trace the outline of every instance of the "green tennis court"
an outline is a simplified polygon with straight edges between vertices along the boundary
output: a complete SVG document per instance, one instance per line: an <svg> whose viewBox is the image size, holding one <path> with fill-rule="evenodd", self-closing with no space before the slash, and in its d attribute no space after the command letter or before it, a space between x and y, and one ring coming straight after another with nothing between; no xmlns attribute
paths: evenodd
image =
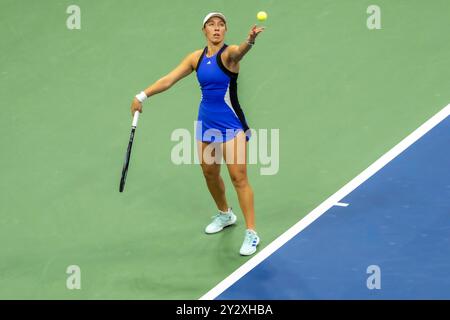
<svg viewBox="0 0 450 320"><path fill-rule="evenodd" d="M118 193L119 179L131 123L129 106L135 94L170 71L190 52L205 47L200 21L208 11L222 11L229 18L226 44L242 43L259 10L267 11L266 29L242 63L239 78L239 99L250 126L256 130L279 129L279 170L273 175L261 175L262 163L249 165L250 182L255 194L256 223L262 240L259 250L266 246L450 101L450 46L447 39L449 2L445 0L424 1L416 0L375 1L381 9L381 30L369 30L367 9L374 1L363 0L205 1L136 1L100 0L55 1L0 0L0 36L3 42L0 57L0 144L2 152L0 159L0 299L197 299L248 260L238 254L245 227L237 198L226 169L222 168L228 199L238 215L238 225L211 237L202 231L216 210L198 164L176 165L171 161L171 152L176 143L170 139L173 131L182 127L193 133L201 92L194 73L169 90L146 101L136 134L125 193ZM72 265L80 266L81 290L68 290L66 269ZM66 24L70 4L81 8L81 30L69 30Z"/></svg>

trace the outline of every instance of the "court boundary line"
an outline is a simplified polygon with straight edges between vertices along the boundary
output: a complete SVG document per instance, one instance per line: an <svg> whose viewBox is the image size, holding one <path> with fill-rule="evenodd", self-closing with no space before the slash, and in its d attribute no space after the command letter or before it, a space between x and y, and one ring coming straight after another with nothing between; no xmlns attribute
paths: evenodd
<svg viewBox="0 0 450 320"><path fill-rule="evenodd" d="M237 269L202 296L198 300L213 300L277 250L295 236L307 227L323 214L333 207L337 203L376 173L440 123L450 115L450 104L449 104L429 119L374 162L367 168L310 212L299 221L274 240L253 257Z"/></svg>

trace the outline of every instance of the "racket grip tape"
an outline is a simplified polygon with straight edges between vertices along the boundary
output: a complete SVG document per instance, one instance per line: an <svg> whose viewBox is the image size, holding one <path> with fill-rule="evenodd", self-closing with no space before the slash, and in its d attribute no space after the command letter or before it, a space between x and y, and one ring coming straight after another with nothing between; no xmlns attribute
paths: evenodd
<svg viewBox="0 0 450 320"><path fill-rule="evenodd" d="M132 125L132 127L137 127L138 120L140 112L138 111L137 110L134 114Z"/></svg>

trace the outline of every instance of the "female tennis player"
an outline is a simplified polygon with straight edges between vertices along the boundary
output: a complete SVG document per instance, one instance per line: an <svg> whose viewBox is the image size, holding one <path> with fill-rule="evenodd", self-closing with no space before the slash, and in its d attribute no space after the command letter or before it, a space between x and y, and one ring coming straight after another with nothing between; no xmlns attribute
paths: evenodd
<svg viewBox="0 0 450 320"><path fill-rule="evenodd" d="M224 183L220 175L220 170L222 155L226 164L246 222L246 230L244 240L240 250L240 255L251 255L256 252L260 239L255 230L254 195L248 180L246 168L246 151L247 143L250 138L250 131L237 97L237 80L239 69L239 62L252 47L256 38L265 28L254 25L251 29L246 40L239 45L228 45L224 43L227 30L227 18L221 13L213 12L206 15L203 21L202 30L205 36L207 44L205 48L190 53L176 68L141 92L134 98L131 107L132 116L136 110L142 113L142 104L147 98L164 91L173 86L176 82L190 74L195 70L201 87L202 97L199 108L196 131L196 138L198 146L199 158L207 186L218 209L218 213L213 217L213 221L206 227L205 232L209 234L216 233L236 222L236 217L226 199Z"/></svg>

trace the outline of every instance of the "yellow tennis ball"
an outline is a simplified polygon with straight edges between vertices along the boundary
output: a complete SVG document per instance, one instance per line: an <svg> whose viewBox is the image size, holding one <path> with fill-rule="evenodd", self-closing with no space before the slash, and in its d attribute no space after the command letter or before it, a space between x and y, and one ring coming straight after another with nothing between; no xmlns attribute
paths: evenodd
<svg viewBox="0 0 450 320"><path fill-rule="evenodd" d="M265 21L267 18L267 13L265 11L261 11L257 13L257 19L260 21Z"/></svg>

